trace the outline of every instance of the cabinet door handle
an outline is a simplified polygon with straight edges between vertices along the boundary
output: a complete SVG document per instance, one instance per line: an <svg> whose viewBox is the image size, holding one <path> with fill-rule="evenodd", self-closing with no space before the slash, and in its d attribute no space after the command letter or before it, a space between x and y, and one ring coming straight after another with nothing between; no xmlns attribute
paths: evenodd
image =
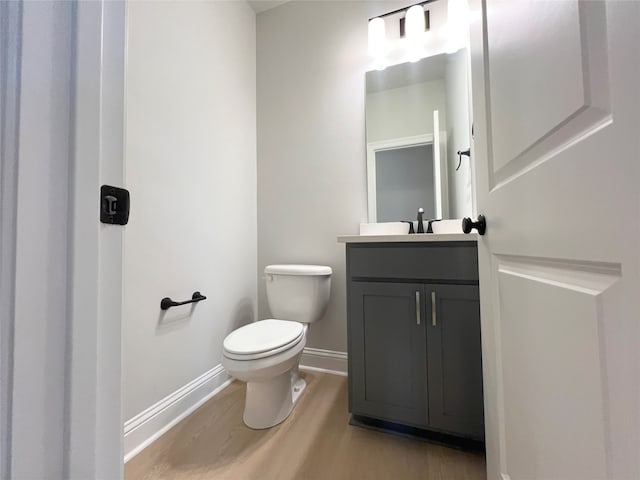
<svg viewBox="0 0 640 480"><path fill-rule="evenodd" d="M437 314L436 303L436 292L432 290L431 294L432 312L432 326L436 327L437 323L437 319L436 312Z"/></svg>
<svg viewBox="0 0 640 480"><path fill-rule="evenodd" d="M415 294L416 312L416 324L419 325L421 324L420 307L420 292L416 290Z"/></svg>

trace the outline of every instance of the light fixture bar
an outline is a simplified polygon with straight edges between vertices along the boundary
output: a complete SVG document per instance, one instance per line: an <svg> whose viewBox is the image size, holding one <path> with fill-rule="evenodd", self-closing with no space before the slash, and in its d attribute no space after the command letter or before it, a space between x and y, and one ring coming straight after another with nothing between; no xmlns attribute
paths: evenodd
<svg viewBox="0 0 640 480"><path fill-rule="evenodd" d="M414 5L410 5L406 7L395 10L384 14L369 18L369 21L375 18L382 18L400 13L406 11L411 7L416 5L423 6L434 2L438 0L427 0L422 2Z"/></svg>

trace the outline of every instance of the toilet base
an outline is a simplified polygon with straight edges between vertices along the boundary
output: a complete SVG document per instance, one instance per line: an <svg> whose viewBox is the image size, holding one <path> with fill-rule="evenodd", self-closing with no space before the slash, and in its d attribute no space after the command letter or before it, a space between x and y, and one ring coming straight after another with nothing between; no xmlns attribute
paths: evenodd
<svg viewBox="0 0 640 480"><path fill-rule="evenodd" d="M306 381L299 377L295 367L294 371L290 370L266 382L255 381L247 382L247 387L243 422L252 429L266 429L281 423L287 418L306 387Z"/></svg>
<svg viewBox="0 0 640 480"><path fill-rule="evenodd" d="M298 367L296 366L292 373L291 381L292 389L292 399L294 406L306 387L306 382L303 378L299 377L298 371Z"/></svg>

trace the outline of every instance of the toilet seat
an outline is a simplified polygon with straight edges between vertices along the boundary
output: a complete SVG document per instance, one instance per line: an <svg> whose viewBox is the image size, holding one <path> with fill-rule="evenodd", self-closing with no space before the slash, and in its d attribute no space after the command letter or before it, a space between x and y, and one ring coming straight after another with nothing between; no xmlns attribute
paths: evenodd
<svg viewBox="0 0 640 480"><path fill-rule="evenodd" d="M304 326L300 323L286 320L266 319L243 326L230 333L225 339L223 343L224 356L231 359L240 360L253 360L268 357L289 349L299 343L304 337Z"/></svg>

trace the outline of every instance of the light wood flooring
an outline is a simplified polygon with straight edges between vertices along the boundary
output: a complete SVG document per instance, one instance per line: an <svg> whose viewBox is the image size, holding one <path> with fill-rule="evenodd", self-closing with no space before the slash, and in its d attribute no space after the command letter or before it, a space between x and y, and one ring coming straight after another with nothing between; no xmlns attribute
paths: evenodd
<svg viewBox="0 0 640 480"><path fill-rule="evenodd" d="M484 456L349 425L349 415L347 409L347 378L312 372L300 372L307 382L307 389L287 420L278 426L265 430L251 430L242 423L245 383L235 382L173 428L125 465L125 480L200 480L209 479L232 480L359 480L415 479L432 480L486 480Z"/></svg>

